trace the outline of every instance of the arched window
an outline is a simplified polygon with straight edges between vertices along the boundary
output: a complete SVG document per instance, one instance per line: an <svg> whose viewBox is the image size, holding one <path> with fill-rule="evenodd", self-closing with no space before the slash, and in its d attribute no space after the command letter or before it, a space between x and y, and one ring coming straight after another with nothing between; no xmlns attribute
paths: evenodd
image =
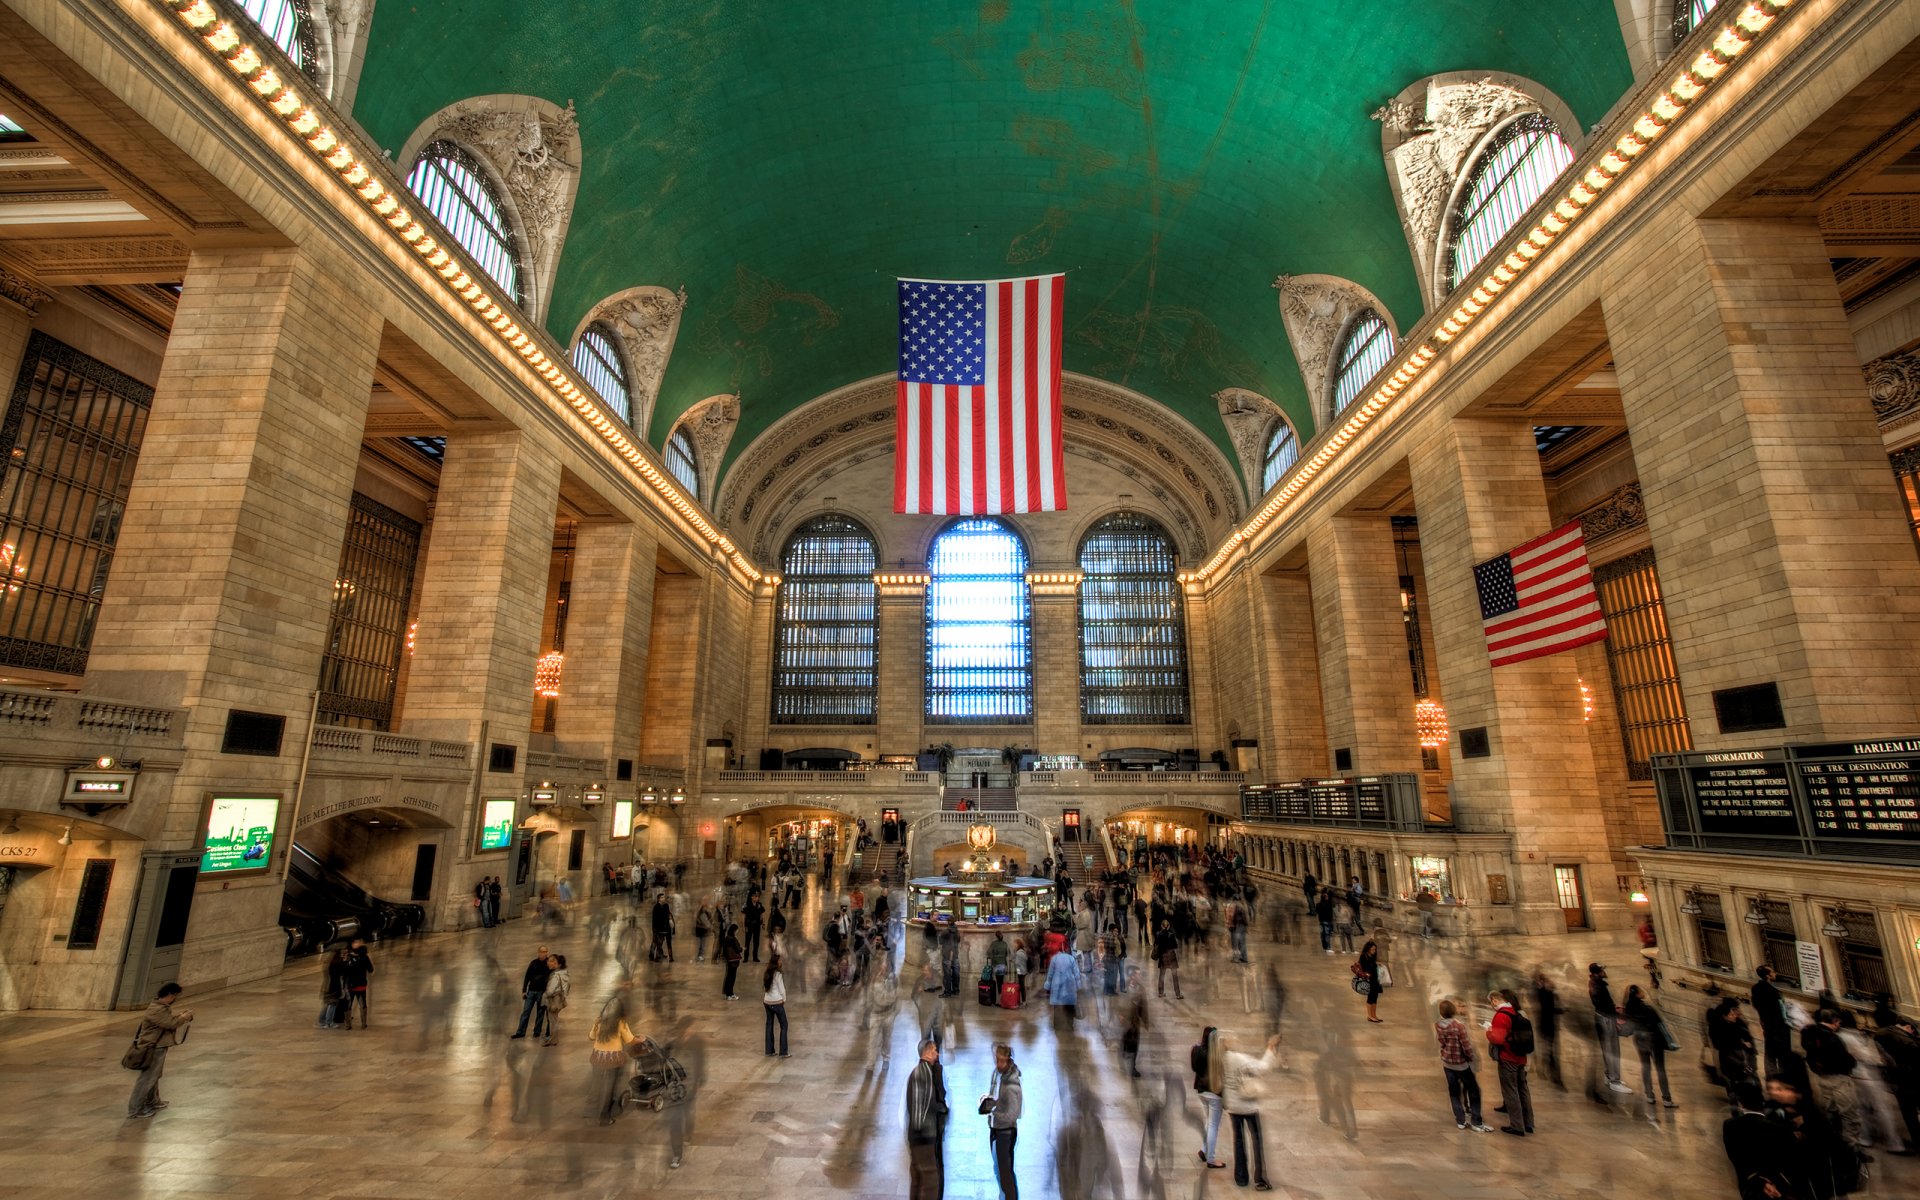
<svg viewBox="0 0 1920 1200"><path fill-rule="evenodd" d="M978 516L954 522L935 539L929 553L926 604L926 715L929 721L996 724L1025 724L1032 720L1032 666L1026 550L1019 537L1000 521Z"/></svg>
<svg viewBox="0 0 1920 1200"><path fill-rule="evenodd" d="M1459 286L1574 160L1574 154L1550 118L1540 113L1526 113L1500 128L1469 174L1467 185L1454 218L1448 277L1449 288Z"/></svg>
<svg viewBox="0 0 1920 1200"><path fill-rule="evenodd" d="M1083 574L1080 593L1081 708L1084 724L1186 724L1189 720L1188 670L1182 598L1173 543L1158 522L1135 513L1117 513L1097 521L1080 547L1079 563Z"/></svg>
<svg viewBox="0 0 1920 1200"><path fill-rule="evenodd" d="M423 149L407 180L408 186L483 271L510 293L514 302L522 302L518 263L503 204L477 160L466 150L452 142L437 139Z"/></svg>
<svg viewBox="0 0 1920 1200"><path fill-rule="evenodd" d="M1684 39L1706 19L1707 15L1718 5L1718 0L1676 0L1674 7L1673 38L1676 44Z"/></svg>
<svg viewBox="0 0 1920 1200"><path fill-rule="evenodd" d="M1300 448L1296 432L1290 422L1282 418L1268 441L1264 454L1261 489L1263 493L1272 489L1297 462Z"/></svg>
<svg viewBox="0 0 1920 1200"><path fill-rule="evenodd" d="M1395 348L1395 340L1391 330L1382 317L1372 309L1366 309L1355 316L1349 324L1336 361L1332 409L1336 415L1349 406L1392 359Z"/></svg>
<svg viewBox="0 0 1920 1200"><path fill-rule="evenodd" d="M677 428L670 436L665 448L665 463L671 475L685 488L689 495L697 499L699 495L699 469L694 447L691 438L683 428Z"/></svg>
<svg viewBox="0 0 1920 1200"><path fill-rule="evenodd" d="M791 537L782 557L782 576L776 609L772 718L774 724L867 725L875 722L877 627L874 573L878 556L873 538L861 524L841 515L825 515L806 522Z"/></svg>
<svg viewBox="0 0 1920 1200"><path fill-rule="evenodd" d="M616 336L597 321L584 331L572 351L571 360L575 369L623 422L631 423L631 407L625 369L616 342Z"/></svg>
<svg viewBox="0 0 1920 1200"><path fill-rule="evenodd" d="M305 73L312 75L316 69L317 51L315 41L314 23L307 0L237 0L239 8Z"/></svg>

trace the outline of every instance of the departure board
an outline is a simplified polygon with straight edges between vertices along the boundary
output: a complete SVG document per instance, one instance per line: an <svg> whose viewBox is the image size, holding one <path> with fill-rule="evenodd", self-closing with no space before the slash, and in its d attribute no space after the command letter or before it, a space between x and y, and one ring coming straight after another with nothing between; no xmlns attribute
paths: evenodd
<svg viewBox="0 0 1920 1200"><path fill-rule="evenodd" d="M1869 743L1801 748L1796 756L1802 784L1806 792L1816 837L1920 840L1920 742ZM1893 755L1871 752L1912 745L1913 752Z"/></svg>
<svg viewBox="0 0 1920 1200"><path fill-rule="evenodd" d="M1757 755L1726 754L1728 761L1689 766L1688 773L1703 832L1793 837L1802 833L1794 808L1788 766L1785 762L1761 760Z"/></svg>

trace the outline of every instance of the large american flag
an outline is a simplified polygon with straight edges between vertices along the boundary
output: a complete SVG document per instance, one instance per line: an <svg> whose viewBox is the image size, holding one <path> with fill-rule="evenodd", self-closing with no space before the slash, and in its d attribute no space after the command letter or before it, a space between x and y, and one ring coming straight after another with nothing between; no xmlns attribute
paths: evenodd
<svg viewBox="0 0 1920 1200"><path fill-rule="evenodd" d="M1009 280L966 282L902 279L898 281L900 315L895 510L902 513L1003 513L1062 510L1067 506L1061 438L1060 357L1063 274Z"/></svg>
<svg viewBox="0 0 1920 1200"><path fill-rule="evenodd" d="M1478 595L1491 664L1496 667L1556 653L1606 638L1607 630L1584 546L1580 523L1575 521L1474 567Z"/></svg>

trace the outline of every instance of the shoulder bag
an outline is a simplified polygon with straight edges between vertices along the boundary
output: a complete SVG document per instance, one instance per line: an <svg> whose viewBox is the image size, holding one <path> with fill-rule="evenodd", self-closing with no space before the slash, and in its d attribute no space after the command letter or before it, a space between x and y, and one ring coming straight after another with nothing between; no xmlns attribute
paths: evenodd
<svg viewBox="0 0 1920 1200"><path fill-rule="evenodd" d="M121 1066L127 1070L143 1071L151 1067L158 1052L157 1046L152 1044L142 1045L137 1031L128 1049L122 1056Z"/></svg>

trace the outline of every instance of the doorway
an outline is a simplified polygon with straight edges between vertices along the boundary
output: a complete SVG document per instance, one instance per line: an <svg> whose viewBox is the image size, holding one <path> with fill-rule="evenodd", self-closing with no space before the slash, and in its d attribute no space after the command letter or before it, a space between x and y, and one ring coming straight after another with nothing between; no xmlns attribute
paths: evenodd
<svg viewBox="0 0 1920 1200"><path fill-rule="evenodd" d="M1577 865L1555 865L1554 870L1554 879L1557 900L1569 930L1586 929L1588 925L1581 875L1581 868Z"/></svg>

